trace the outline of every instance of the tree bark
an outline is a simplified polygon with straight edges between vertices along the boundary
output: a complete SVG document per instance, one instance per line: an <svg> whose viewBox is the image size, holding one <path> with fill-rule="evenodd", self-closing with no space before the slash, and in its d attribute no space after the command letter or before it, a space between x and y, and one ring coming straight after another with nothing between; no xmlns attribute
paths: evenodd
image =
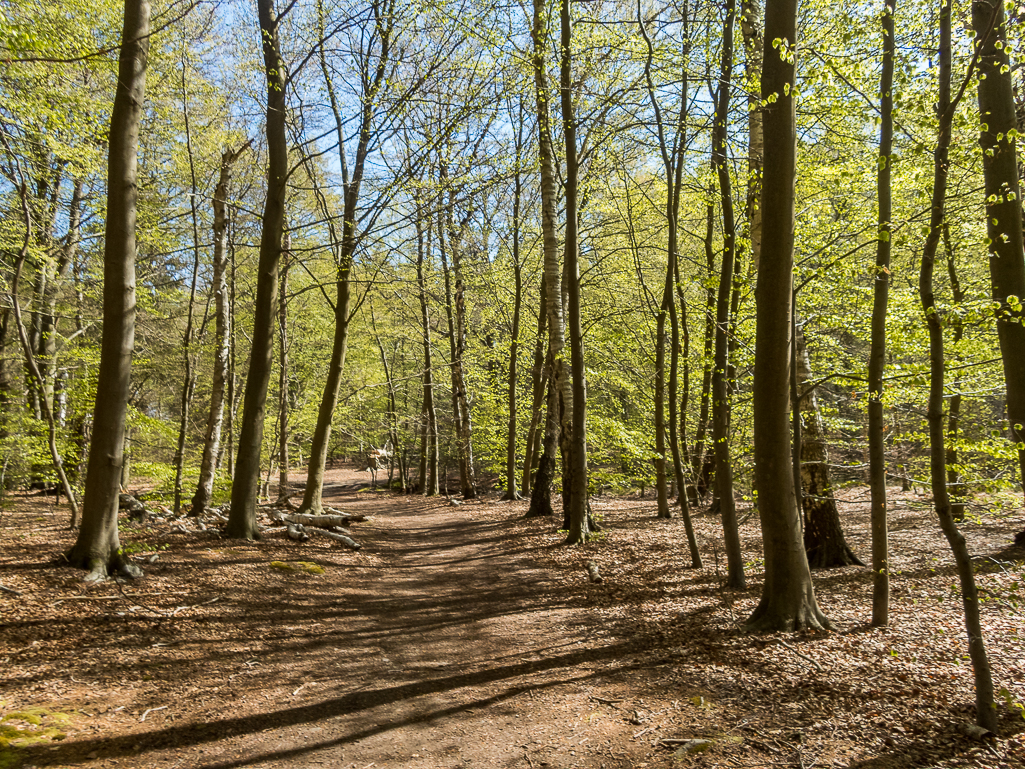
<svg viewBox="0 0 1025 769"><path fill-rule="evenodd" d="M763 185L763 234L756 292L756 349L753 393L755 476L764 547L765 575L760 602L747 622L747 629L758 632L787 631L830 626L828 620L818 607L803 544L790 458L788 415L793 268L796 129L794 94L797 0L768 0L766 10L762 100L766 105L763 122L765 146L773 150L765 155Z"/></svg>
<svg viewBox="0 0 1025 769"><path fill-rule="evenodd" d="M116 88L108 145L107 203L104 250L104 320L99 371L81 528L76 542L66 556L71 565L89 570L89 578L100 579L115 571L137 578L142 572L127 560L120 547L117 524L119 488L135 326L135 272L138 139L143 107L148 50L150 6L147 0L126 0Z"/></svg>
<svg viewBox="0 0 1025 769"><path fill-rule="evenodd" d="M881 121L877 178L878 228L868 378L869 481L871 497L871 513L873 590L872 626L887 626L889 614L889 574L886 467L884 431L885 422L882 398L886 348L886 322L888 307L890 277L892 197L891 188L893 121L893 80L895 49L894 0L884 0L882 17L883 51L880 87L880 105Z"/></svg>
<svg viewBox="0 0 1025 769"><path fill-rule="evenodd" d="M274 0L257 0L267 87L266 129L268 153L267 190L263 214L251 350L232 492L230 515L225 532L229 538L256 539L259 535L256 519L259 491L259 478L267 395L272 366L273 346L272 342L277 294L277 280L284 225L284 210L288 170L288 147L285 129L286 105L285 73L278 35L279 18L274 11Z"/></svg>

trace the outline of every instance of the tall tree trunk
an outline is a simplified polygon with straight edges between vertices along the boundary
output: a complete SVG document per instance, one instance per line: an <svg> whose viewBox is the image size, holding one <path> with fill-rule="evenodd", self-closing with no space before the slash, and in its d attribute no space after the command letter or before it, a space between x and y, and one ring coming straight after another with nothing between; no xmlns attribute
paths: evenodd
<svg viewBox="0 0 1025 769"><path fill-rule="evenodd" d="M886 322L888 307L890 276L892 198L891 189L893 121L893 80L895 49L894 0L884 0L881 21L883 40L882 70L880 84L880 136L877 178L878 228L868 378L869 398L868 402L869 474L871 508L873 593L872 626L887 626L889 617L889 574L886 463L884 434L885 426L882 397L886 349Z"/></svg>
<svg viewBox="0 0 1025 769"><path fill-rule="evenodd" d="M563 0L561 7L560 99L562 111L562 122L566 151L564 255L568 297L566 327L571 349L571 405L564 402L564 409L571 408L572 418L568 424L564 418L562 427L565 433L569 427L570 444L569 463L564 466L564 487L569 488L569 531L566 544L583 544L590 536L590 520L587 487L586 408L587 401L583 347L583 332L581 314L581 285L579 265L578 220L578 158L576 140L576 119L574 113L572 59L572 0Z"/></svg>
<svg viewBox="0 0 1025 769"><path fill-rule="evenodd" d="M1018 175L1016 141L1017 125L1003 4L997 0L972 0L972 18L979 61L978 101L982 128L980 140L983 151L987 232L991 250L989 261L992 299L999 306L996 311L997 331L1003 365L1006 389L1006 408L1010 426L1010 436L1018 448L1020 479L1025 489L1025 334L1023 299L1025 295L1025 252L1023 248L1022 214ZM1025 545L1025 528L1015 539Z"/></svg>
<svg viewBox="0 0 1025 769"><path fill-rule="evenodd" d="M267 395L272 366L274 325L278 270L284 225L284 210L288 170L288 148L285 128L286 110L285 66L281 57L278 33L279 18L274 11L274 0L257 0L267 87L266 129L268 153L267 190L263 215L251 351L233 484L230 514L225 533L230 538L256 539L259 535L256 519L259 490L259 478Z"/></svg>
<svg viewBox="0 0 1025 769"><path fill-rule="evenodd" d="M773 149L765 157L763 184L763 219L762 248L756 287L756 348L753 395L755 476L764 547L765 573L760 602L747 622L747 629L758 632L789 631L830 625L817 604L803 543L792 470L788 418L793 265L796 132L795 95L795 64L797 0L768 0L766 10L762 102L766 104L763 123L765 145Z"/></svg>
<svg viewBox="0 0 1025 769"><path fill-rule="evenodd" d="M395 23L394 0L372 3L375 21L375 35L371 37L380 46L374 63L369 41L362 57L359 128L354 161L350 177L345 148L345 124L323 49L320 49L320 62L332 109L340 163L343 175L343 212L340 244L333 226L329 228L336 259L336 300L334 308L334 330L331 355L310 452L306 486L301 511L317 514L323 510L322 493L334 413L337 403L346 354L350 320L351 290L351 272L356 251L360 241L358 210L365 166L375 132L374 121L379 99L390 64L392 37ZM318 2L321 36L325 37L323 4Z"/></svg>
<svg viewBox="0 0 1025 769"><path fill-rule="evenodd" d="M923 249L919 286L922 305L929 333L930 382L927 418L930 441L930 476L934 503L941 528L951 548L959 576L969 649L975 675L976 701L976 717L979 725L990 730L996 730L996 714L993 702L993 684L981 628L979 601L971 560L964 537L953 519L947 487L943 404L944 400L944 343L942 323L935 301L933 282L935 258L943 227L948 174L948 152L951 139L951 127L956 104L951 102L951 10L948 3L940 8L939 61L938 135L934 158L934 173L929 232ZM973 6L973 19L977 31L988 28L991 16L977 17L980 8L992 10L992 6L976 2ZM1017 211L1019 204L1015 201L1011 207ZM985 44L980 48L985 57Z"/></svg>
<svg viewBox="0 0 1025 769"><path fill-rule="evenodd" d="M150 6L147 0L126 0L117 84L110 126L104 254L104 320L99 371L81 528L76 542L66 556L70 564L89 570L90 579L100 579L115 571L134 577L142 573L122 554L118 534L119 487L135 325L135 239L137 188L137 152L145 86L145 76L149 43Z"/></svg>
<svg viewBox="0 0 1025 769"><path fill-rule="evenodd" d="M278 330L279 363L278 398L278 450L279 470L277 503L282 504L286 503L289 497L289 466L290 462L289 451L289 365L288 354L289 346L287 320L288 276L291 259L291 234L286 231L283 237L282 254L279 271Z"/></svg>
<svg viewBox="0 0 1025 769"><path fill-rule="evenodd" d="M812 375L805 335L799 325L796 332L796 371L799 396L798 411L801 418L800 465L800 478L803 495L800 503L804 518L804 543L810 568L831 568L852 565L864 565L851 549L845 539L829 475L828 460L823 434L824 430L815 392L810 383Z"/></svg>
<svg viewBox="0 0 1025 769"><path fill-rule="evenodd" d="M180 406L178 438L173 462L175 469L174 500L174 512L176 516L181 514L186 441L191 403L195 384L195 375L192 348L194 332L195 302L200 262L200 246L198 216L199 189L196 175L186 76L186 59L183 51L181 63L181 90L187 154L189 166L191 190L190 207L193 247L193 262L186 316L186 324L182 339L183 377Z"/></svg>
<svg viewBox="0 0 1025 769"><path fill-rule="evenodd" d="M542 425L545 411L542 411L543 399L548 388L548 367L546 363L547 314L546 305L546 282L542 274L540 285L539 307L531 377L532 386L531 417L526 442L522 480L522 489L524 494L533 493L534 473L539 458L541 438L544 431Z"/></svg>
<svg viewBox="0 0 1025 769"><path fill-rule="evenodd" d="M231 322L227 283L228 251L226 247L228 224L226 213L232 166L241 154L250 146L249 141L236 151L227 148L222 154L219 176L212 203L214 215L213 226L212 287L215 305L215 341L213 377L199 478L196 491L192 499L190 514L196 516L202 515L211 499L224 419L225 388L228 374Z"/></svg>
<svg viewBox="0 0 1025 769"><path fill-rule="evenodd" d="M727 152L727 127L733 59L733 33L736 13L734 0L725 0L725 21L723 33L722 54L713 136L713 164L718 175L723 223L724 243L716 305L715 355L712 382L713 439L715 458L716 486L723 526L728 567L727 586L736 589L744 589L746 585L733 490L733 477L729 443L728 333L730 325L730 303L735 264L736 230Z"/></svg>
<svg viewBox="0 0 1025 769"><path fill-rule="evenodd" d="M435 496L440 493L439 472L439 459L440 451L436 408L434 401L434 388L430 321L425 271L426 254L429 250L429 245L425 243L425 235L422 224L425 220L425 206L417 199L417 212L415 224L417 233L417 256L416 269L424 361L423 375L423 411L425 419L421 454L420 476L422 493L426 496Z"/></svg>
<svg viewBox="0 0 1025 769"><path fill-rule="evenodd" d="M551 95L547 77L545 57L549 39L545 0L533 0L532 63L537 111L538 148L541 191L541 214L548 341L549 378L552 395L548 403L543 444L544 452L540 460L534 482L528 516L552 515L551 489L556 465L556 451L562 427L561 413L569 395L569 379L564 356L564 325L560 263L556 221L558 209L554 156L551 138L551 122L550 111Z"/></svg>
<svg viewBox="0 0 1025 769"><path fill-rule="evenodd" d="M702 353L702 381L699 405L699 415L694 444L694 451L692 459L695 482L696 497L705 495L709 489L712 470L714 466L714 452L708 452L706 436L708 431L711 400L711 387L714 362L714 349L716 330L716 292L714 287L715 263L713 242L714 230L714 190L709 189L706 210L706 222L705 235L703 239L708 280L706 289L704 309L704 331Z"/></svg>
<svg viewBox="0 0 1025 769"><path fill-rule="evenodd" d="M671 334L668 404L668 442L672 457L674 475L694 567L700 566L701 560L690 518L676 419L677 413L680 331L676 305L678 260L678 216L682 182L682 171L686 142L686 121L688 110L689 19L689 8L685 2L682 10L683 32L683 63L678 117L675 122L671 144L667 136L651 72L654 47L645 27L642 6L638 3L638 23L647 47L645 74L648 96L653 108L666 182L667 258L662 300L657 321L655 405L658 499L658 516L670 518L665 482L664 458L667 428L664 403L665 331L665 317L670 316Z"/></svg>

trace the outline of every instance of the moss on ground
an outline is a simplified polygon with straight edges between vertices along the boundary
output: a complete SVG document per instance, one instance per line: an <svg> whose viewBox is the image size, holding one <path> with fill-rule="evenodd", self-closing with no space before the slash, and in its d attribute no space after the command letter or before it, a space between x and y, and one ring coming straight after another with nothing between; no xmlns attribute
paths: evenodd
<svg viewBox="0 0 1025 769"><path fill-rule="evenodd" d="M67 736L64 730L72 721L69 714L38 707L31 707L5 713L0 719L0 769L18 769L23 763L19 749L28 746L62 740Z"/></svg>
<svg viewBox="0 0 1025 769"><path fill-rule="evenodd" d="M282 571L303 573L315 575L325 574L325 569L321 566L315 563L302 561L292 562L270 561L271 568Z"/></svg>

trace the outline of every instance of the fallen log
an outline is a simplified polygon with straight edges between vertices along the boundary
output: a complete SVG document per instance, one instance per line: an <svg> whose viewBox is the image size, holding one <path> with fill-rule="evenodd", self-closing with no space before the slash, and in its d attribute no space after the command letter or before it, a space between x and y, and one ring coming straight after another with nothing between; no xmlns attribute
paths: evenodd
<svg viewBox="0 0 1025 769"><path fill-rule="evenodd" d="M304 527L300 524L290 523L287 527L287 535L290 539L301 542L304 542L310 539L309 535Z"/></svg>
<svg viewBox="0 0 1025 769"><path fill-rule="evenodd" d="M275 510L270 516L275 520L288 523L325 528L333 526L347 526L353 522L366 521L366 516L353 516L342 514L333 515L285 514Z"/></svg>
<svg viewBox="0 0 1025 769"><path fill-rule="evenodd" d="M603 579L599 572L597 564L593 561L589 561L586 566L589 582L594 583L603 583Z"/></svg>
<svg viewBox="0 0 1025 769"><path fill-rule="evenodd" d="M362 549L362 545L346 535L318 528L314 528L307 531L318 533L317 534L329 537L340 542L356 552Z"/></svg>

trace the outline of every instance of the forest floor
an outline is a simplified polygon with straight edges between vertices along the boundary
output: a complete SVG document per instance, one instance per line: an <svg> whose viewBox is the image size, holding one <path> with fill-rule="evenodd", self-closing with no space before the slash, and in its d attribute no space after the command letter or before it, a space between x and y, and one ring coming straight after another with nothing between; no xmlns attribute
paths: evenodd
<svg viewBox="0 0 1025 769"><path fill-rule="evenodd" d="M58 555L72 542L65 513L43 497L9 497L0 518L0 762L0 767L331 768L439 768L814 767L1025 767L1025 698L1025 549L1010 547L1022 513L989 510L964 527L984 592L983 618L996 686L1003 689L997 738L974 741L958 729L972 721L973 690L957 585L949 552L925 498L891 489L892 625L870 628L871 573L860 566L815 573L817 597L836 627L830 632L752 636L739 629L759 599L761 568L757 515L742 524L749 588L725 591L718 519L695 518L706 566L689 570L682 521L657 521L652 499L597 497L594 505L605 532L580 549L563 547L554 520L523 519L526 502L500 502L495 494L464 504L367 490L365 472L331 470L325 496L331 506L370 518L351 529L364 548L355 553L323 537L299 544L276 533L246 544L169 520L123 526L122 541L147 571L140 582L89 584ZM853 550L868 560L867 491L855 488L843 491L842 513ZM605 581L590 584L584 566L593 559Z"/></svg>

